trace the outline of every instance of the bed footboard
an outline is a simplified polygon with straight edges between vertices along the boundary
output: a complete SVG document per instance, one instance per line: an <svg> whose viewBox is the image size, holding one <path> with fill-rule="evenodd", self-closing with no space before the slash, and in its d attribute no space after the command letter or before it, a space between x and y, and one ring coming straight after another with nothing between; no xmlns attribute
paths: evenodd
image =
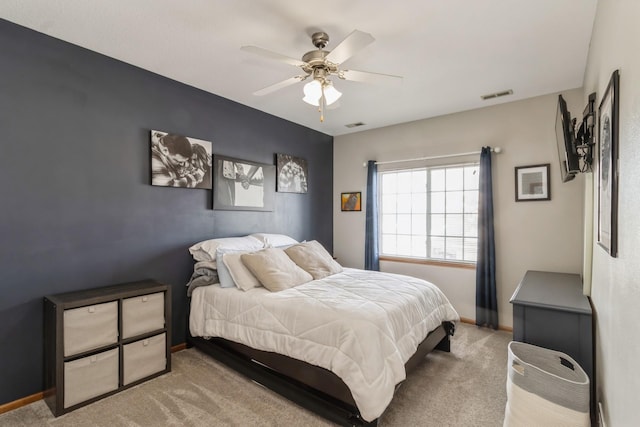
<svg viewBox="0 0 640 427"><path fill-rule="evenodd" d="M343 426L353 426L372 427L377 426L377 421L367 422L361 418L359 412L356 407L331 396L277 371L264 364L233 349L220 339L213 339L209 340L197 337L190 337L191 344L220 362L297 404L331 421Z"/></svg>
<svg viewBox="0 0 640 427"><path fill-rule="evenodd" d="M331 421L343 426L377 426L377 420L369 422L362 419L348 388L340 378L331 371L275 353L258 350L219 338L205 339L188 335L188 345L192 345L233 369L305 408ZM455 325L450 322L446 322L430 333L419 346L416 352L405 364L407 375L421 363L426 355L435 349L450 351L449 336L453 335Z"/></svg>

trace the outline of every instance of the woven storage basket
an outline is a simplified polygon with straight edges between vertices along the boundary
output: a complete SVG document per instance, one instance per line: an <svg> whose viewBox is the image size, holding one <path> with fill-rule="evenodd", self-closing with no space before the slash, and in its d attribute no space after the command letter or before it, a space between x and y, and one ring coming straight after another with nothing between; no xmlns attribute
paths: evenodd
<svg viewBox="0 0 640 427"><path fill-rule="evenodd" d="M589 379L584 370L569 356L563 353L524 343L512 341L508 347L509 356L508 361L507 400L504 423L504 427L529 426L568 426L590 427L590 416L589 412L590 394Z"/></svg>

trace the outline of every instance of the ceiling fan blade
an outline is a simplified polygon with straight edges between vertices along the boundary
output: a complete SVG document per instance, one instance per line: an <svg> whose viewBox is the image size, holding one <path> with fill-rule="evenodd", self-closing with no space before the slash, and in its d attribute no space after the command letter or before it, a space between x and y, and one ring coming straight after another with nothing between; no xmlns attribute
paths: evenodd
<svg viewBox="0 0 640 427"><path fill-rule="evenodd" d="M366 83L391 86L399 86L402 82L403 78L399 76L353 70L342 70L338 73L338 77L345 80Z"/></svg>
<svg viewBox="0 0 640 427"><path fill-rule="evenodd" d="M257 96L262 96L273 92L283 88L305 80L309 75L301 75L299 76L295 76L275 84L269 86L252 93Z"/></svg>
<svg viewBox="0 0 640 427"><path fill-rule="evenodd" d="M286 63L293 66L302 67L308 64L300 60L283 55L274 52L255 46L242 46L241 50L251 53L256 54L263 57L275 60Z"/></svg>
<svg viewBox="0 0 640 427"><path fill-rule="evenodd" d="M375 40L372 35L358 30L354 30L327 55L326 59L331 62L338 65L345 61L360 50L371 43Z"/></svg>

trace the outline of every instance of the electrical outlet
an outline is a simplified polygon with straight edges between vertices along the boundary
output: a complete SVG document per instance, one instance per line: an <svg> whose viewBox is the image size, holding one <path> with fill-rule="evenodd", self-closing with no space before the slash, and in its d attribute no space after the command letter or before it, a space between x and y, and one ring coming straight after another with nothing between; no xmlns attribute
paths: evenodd
<svg viewBox="0 0 640 427"><path fill-rule="evenodd" d="M602 427L606 427L606 424L604 420L604 411L603 407L602 402L598 402L598 414L599 426Z"/></svg>

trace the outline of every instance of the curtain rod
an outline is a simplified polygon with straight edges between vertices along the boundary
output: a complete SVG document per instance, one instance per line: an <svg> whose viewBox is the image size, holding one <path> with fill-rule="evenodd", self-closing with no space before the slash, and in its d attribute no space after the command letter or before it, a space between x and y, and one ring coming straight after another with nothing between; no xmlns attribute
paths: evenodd
<svg viewBox="0 0 640 427"><path fill-rule="evenodd" d="M470 152L444 155L415 158L399 160L383 161L376 161L375 163L376 165L385 164L389 164L405 162L427 160L456 157L480 154L482 151L477 151L473 152ZM502 151L501 147L495 147L490 149L491 152L498 154ZM364 162L363 166L365 167L367 166L367 162Z"/></svg>

